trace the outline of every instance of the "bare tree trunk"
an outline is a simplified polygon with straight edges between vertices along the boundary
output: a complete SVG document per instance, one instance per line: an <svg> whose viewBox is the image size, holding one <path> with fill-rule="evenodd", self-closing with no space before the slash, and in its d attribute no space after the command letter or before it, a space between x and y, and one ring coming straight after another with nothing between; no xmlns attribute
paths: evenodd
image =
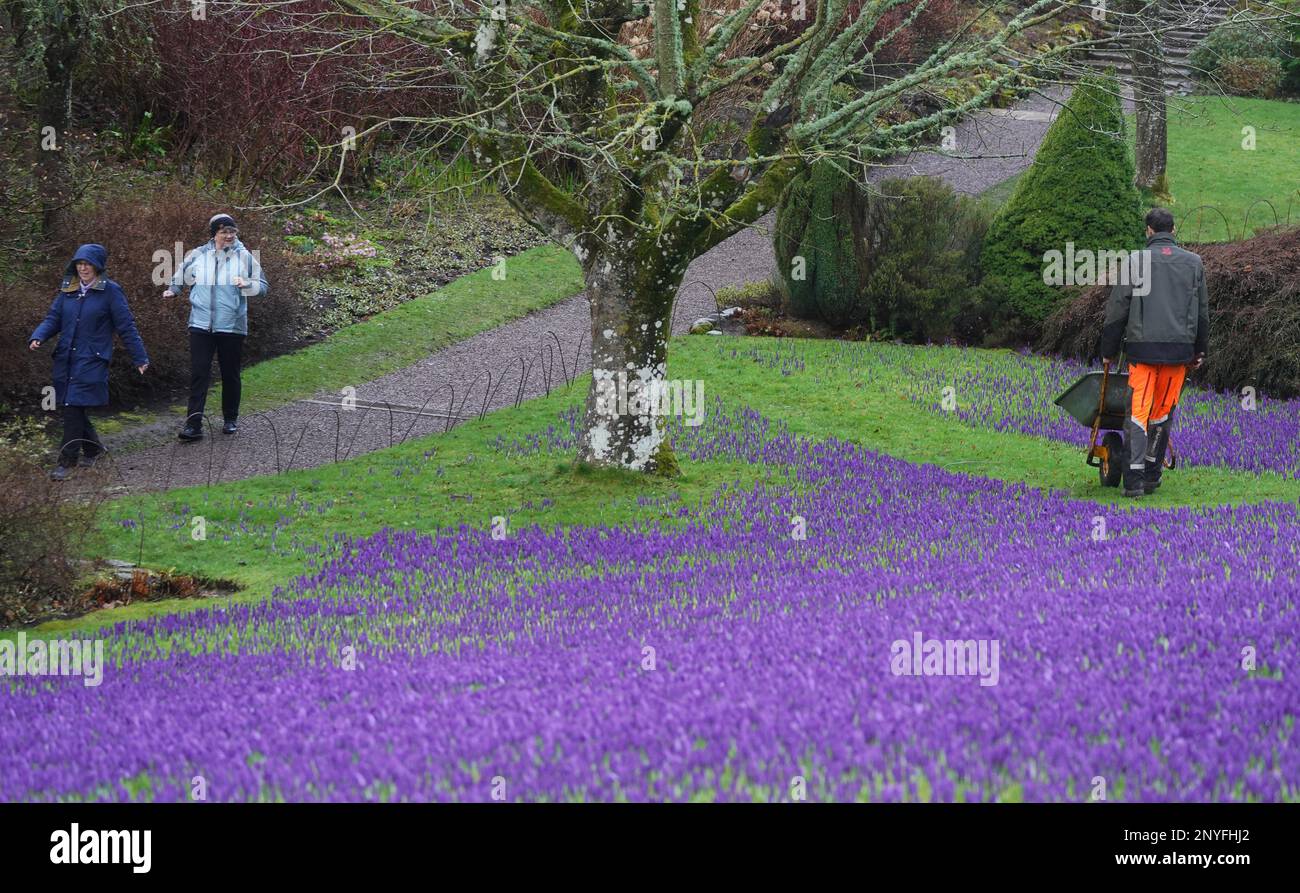
<svg viewBox="0 0 1300 893"><path fill-rule="evenodd" d="M596 257L585 265L592 329L592 381L586 400L578 460L599 467L616 467L670 476L679 473L660 401L666 379L666 361L672 302L685 268L655 262L650 247L635 247Z"/></svg>
<svg viewBox="0 0 1300 893"><path fill-rule="evenodd" d="M1135 4L1138 19L1131 34L1131 52L1136 119L1135 165L1135 184L1139 189L1159 195L1167 193L1167 128L1163 46L1160 30L1163 19L1163 0L1138 0Z"/></svg>
<svg viewBox="0 0 1300 893"><path fill-rule="evenodd" d="M68 2L49 3L42 38L44 44L43 63L44 75L36 101L38 133L37 186L42 205L42 234L47 240L52 236L59 211L67 202L72 187L68 180L64 141L69 120L72 94L72 70L77 58L77 37L81 25L77 4ZM36 38L26 21L21 26L27 40Z"/></svg>

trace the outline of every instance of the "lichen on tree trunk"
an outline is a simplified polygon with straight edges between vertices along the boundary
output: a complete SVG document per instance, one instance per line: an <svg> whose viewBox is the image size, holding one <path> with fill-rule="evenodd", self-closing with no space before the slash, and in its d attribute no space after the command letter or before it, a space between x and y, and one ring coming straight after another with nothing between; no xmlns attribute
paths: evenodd
<svg viewBox="0 0 1300 893"><path fill-rule="evenodd" d="M577 460L598 467L614 467L668 476L679 473L669 435L669 427L658 398L666 379L667 342L670 334L671 308L685 265L673 263L662 255L650 259L653 248L638 251L634 248L588 259L586 281L591 314L592 380L586 400Z"/></svg>

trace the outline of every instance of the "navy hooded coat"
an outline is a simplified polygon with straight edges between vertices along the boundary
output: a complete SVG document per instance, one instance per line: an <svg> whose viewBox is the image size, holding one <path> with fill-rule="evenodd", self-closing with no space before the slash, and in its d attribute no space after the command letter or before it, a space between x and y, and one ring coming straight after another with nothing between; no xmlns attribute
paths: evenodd
<svg viewBox="0 0 1300 893"><path fill-rule="evenodd" d="M66 270L64 279L47 316L32 334L29 340L48 341L56 335L61 335L53 356L53 378L58 404L75 406L101 406L108 403L109 364L113 349L113 331L118 333L136 366L147 365L149 360L124 294L118 285L104 276L108 251L98 243L80 246ZM78 260L86 260L95 266L98 276L82 297L75 265Z"/></svg>

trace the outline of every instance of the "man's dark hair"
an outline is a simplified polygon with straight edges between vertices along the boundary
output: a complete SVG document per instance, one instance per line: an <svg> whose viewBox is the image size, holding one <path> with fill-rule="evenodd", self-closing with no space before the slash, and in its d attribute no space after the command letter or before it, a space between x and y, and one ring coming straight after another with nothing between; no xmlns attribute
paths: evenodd
<svg viewBox="0 0 1300 893"><path fill-rule="evenodd" d="M1154 207L1147 214L1145 220L1146 225L1152 229L1155 233L1169 233L1173 231L1174 227L1174 217L1170 211L1162 207Z"/></svg>

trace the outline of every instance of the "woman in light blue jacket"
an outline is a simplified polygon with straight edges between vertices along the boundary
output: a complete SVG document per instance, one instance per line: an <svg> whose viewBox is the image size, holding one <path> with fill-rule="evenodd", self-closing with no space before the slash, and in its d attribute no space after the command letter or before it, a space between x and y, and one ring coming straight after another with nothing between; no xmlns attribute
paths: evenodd
<svg viewBox="0 0 1300 893"><path fill-rule="evenodd" d="M188 323L191 355L191 387L186 419L178 438L184 441L197 441L203 437L203 414L211 378L211 366L214 353L218 359L222 380L223 431L227 434L236 434L241 392L240 367L243 343L248 333L247 299L267 294L268 287L255 252L249 251L237 237L238 229L232 216L222 213L212 217L208 223L212 240L188 254L162 297L171 298L189 285L191 309Z"/></svg>

